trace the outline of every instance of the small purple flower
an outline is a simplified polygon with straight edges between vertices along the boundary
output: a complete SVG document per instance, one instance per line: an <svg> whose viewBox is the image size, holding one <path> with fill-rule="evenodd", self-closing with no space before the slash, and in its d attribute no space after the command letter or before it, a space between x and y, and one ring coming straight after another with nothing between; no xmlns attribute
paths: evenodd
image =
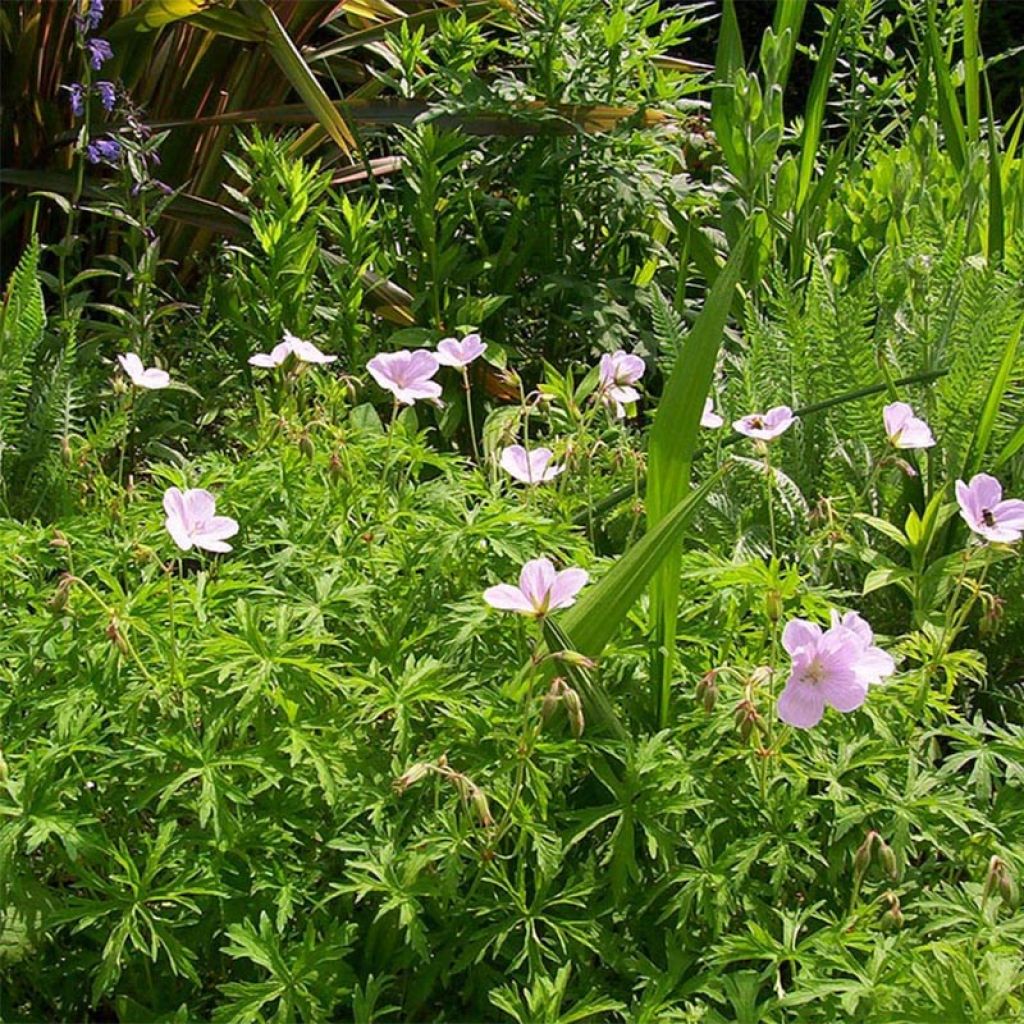
<svg viewBox="0 0 1024 1024"><path fill-rule="evenodd" d="M1024 533L1024 501L1017 499L1003 499L1000 481L990 475L982 473L973 476L967 485L961 480L956 481L955 490L961 516L973 532L992 542L1009 544L1018 541Z"/></svg>
<svg viewBox="0 0 1024 1024"><path fill-rule="evenodd" d="M756 440L769 441L778 437L790 427L794 420L794 415L789 406L778 406L771 409L766 413L753 413L733 422L733 428L739 433Z"/></svg>
<svg viewBox="0 0 1024 1024"><path fill-rule="evenodd" d="M94 164L102 162L115 165L121 154L121 146L117 141L107 138L102 138L89 143L86 149L87 159Z"/></svg>
<svg viewBox="0 0 1024 1024"><path fill-rule="evenodd" d="M551 562L544 557L526 562L521 571L519 585L501 584L488 588L484 593L484 600L495 609L514 612L542 619L551 610L568 607L575 603L576 595L588 581L588 574L580 568L569 568L557 573Z"/></svg>
<svg viewBox="0 0 1024 1024"><path fill-rule="evenodd" d="M714 412L713 403L713 399L709 397L706 400L702 415L700 422L700 426L710 429L717 429L723 426L724 422L723 418Z"/></svg>
<svg viewBox="0 0 1024 1024"><path fill-rule="evenodd" d="M466 336L460 341L454 338L446 338L438 343L436 358L440 364L462 370L484 353L487 347L481 340L479 334L472 333Z"/></svg>
<svg viewBox="0 0 1024 1024"><path fill-rule="evenodd" d="M600 362L598 394L607 405L613 406L617 417L625 417L627 405L637 402L640 397L639 391L632 386L640 380L645 371L645 365L641 357L619 350L613 353L602 355Z"/></svg>
<svg viewBox="0 0 1024 1024"><path fill-rule="evenodd" d="M935 445L935 440L927 423L914 415L912 407L908 403L896 402L885 406L883 410L883 420L888 440L894 447L902 449L925 449Z"/></svg>
<svg viewBox="0 0 1024 1024"><path fill-rule="evenodd" d="M183 492L176 487L171 487L164 493L163 506L166 513L165 527L179 548L189 550L194 547L213 552L229 552L233 548L225 541L237 533L239 528L237 521L230 517L215 515L215 498L209 491L202 489L190 489Z"/></svg>
<svg viewBox="0 0 1024 1024"><path fill-rule="evenodd" d="M107 81L96 81L96 89L100 96L101 102L105 110L108 112L112 111L116 103L116 88L113 82Z"/></svg>
<svg viewBox="0 0 1024 1024"><path fill-rule="evenodd" d="M104 62L113 57L113 51L108 41L99 38L87 40L86 46L89 56L90 64L93 70L99 70Z"/></svg>
<svg viewBox="0 0 1024 1024"><path fill-rule="evenodd" d="M516 480L531 485L548 482L564 471L564 466L548 465L553 457L552 449L541 447L529 451L519 444L504 448L500 457L500 466Z"/></svg>
<svg viewBox="0 0 1024 1024"><path fill-rule="evenodd" d="M79 30L84 33L94 31L98 28L104 13L104 0L91 0L85 16L75 15L75 22Z"/></svg>
<svg viewBox="0 0 1024 1024"><path fill-rule="evenodd" d="M77 117L82 115L84 111L84 105L85 91L82 83L73 83L69 85L61 86L61 88L67 90L69 94L69 99L73 115Z"/></svg>
<svg viewBox="0 0 1024 1024"><path fill-rule="evenodd" d="M432 379L438 371L440 365L435 354L424 349L379 353L367 363L368 370L380 387L391 392L397 402L411 406L418 400L436 401L442 394L442 386Z"/></svg>

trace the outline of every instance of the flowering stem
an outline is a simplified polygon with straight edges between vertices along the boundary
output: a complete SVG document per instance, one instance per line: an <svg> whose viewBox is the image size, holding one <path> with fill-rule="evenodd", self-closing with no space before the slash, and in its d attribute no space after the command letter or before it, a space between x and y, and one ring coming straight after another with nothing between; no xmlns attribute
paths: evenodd
<svg viewBox="0 0 1024 1024"><path fill-rule="evenodd" d="M461 371L462 375L469 431L474 460L477 466L482 466L477 440L474 419L471 396L471 388L468 370L468 366L462 366Z"/></svg>
<svg viewBox="0 0 1024 1024"><path fill-rule="evenodd" d="M176 632L175 609L172 579L174 564L173 560L164 565L164 569L167 585L169 620L169 653L168 657L170 678L172 683L177 681Z"/></svg>
<svg viewBox="0 0 1024 1024"><path fill-rule="evenodd" d="M375 521L380 518L384 497L388 487L392 460L393 440L396 422L399 410L399 402L395 398L388 427L388 435L385 453L384 466L374 517Z"/></svg>
<svg viewBox="0 0 1024 1024"><path fill-rule="evenodd" d="M770 449L765 443L764 452L764 459L767 488L767 501L772 559L776 560L777 544L774 512L773 487L773 475L770 456Z"/></svg>
<svg viewBox="0 0 1024 1024"><path fill-rule="evenodd" d="M124 469L126 450L132 443L134 431L134 406L135 392L132 388L128 393L126 412L126 430L125 439L121 448L118 470L118 483L120 489L124 487Z"/></svg>

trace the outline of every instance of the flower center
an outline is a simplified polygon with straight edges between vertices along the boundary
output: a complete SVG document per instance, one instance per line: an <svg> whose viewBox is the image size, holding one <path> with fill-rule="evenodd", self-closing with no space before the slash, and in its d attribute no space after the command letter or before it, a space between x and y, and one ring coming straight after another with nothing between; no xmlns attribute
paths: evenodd
<svg viewBox="0 0 1024 1024"><path fill-rule="evenodd" d="M806 683L817 684L821 683L825 676L825 669L820 660L816 657L805 670L802 677L802 681Z"/></svg>
<svg viewBox="0 0 1024 1024"><path fill-rule="evenodd" d="M759 429L764 429L764 421L762 417L758 416L752 416L750 423L752 428Z"/></svg>
<svg viewBox="0 0 1024 1024"><path fill-rule="evenodd" d="M990 509L984 508L981 513L981 519L984 524L990 528L996 526L996 520L993 513Z"/></svg>

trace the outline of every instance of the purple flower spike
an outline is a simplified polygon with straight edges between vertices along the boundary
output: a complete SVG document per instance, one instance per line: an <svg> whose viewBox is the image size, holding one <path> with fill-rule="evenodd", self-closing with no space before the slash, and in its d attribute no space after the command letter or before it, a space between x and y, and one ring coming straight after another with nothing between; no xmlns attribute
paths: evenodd
<svg viewBox="0 0 1024 1024"><path fill-rule="evenodd" d="M99 38L89 40L86 44L86 48L88 52L91 66L94 70L99 70L104 62L113 57L113 51L108 41Z"/></svg>
<svg viewBox="0 0 1024 1024"><path fill-rule="evenodd" d="M113 82L107 81L98 81L96 84L96 89L100 96L101 102L105 110L108 112L112 111L116 103L116 88Z"/></svg>
<svg viewBox="0 0 1024 1024"><path fill-rule="evenodd" d="M91 0L85 16L75 15L75 22L78 28L82 33L93 32L98 28L104 13L104 0Z"/></svg>
<svg viewBox="0 0 1024 1024"><path fill-rule="evenodd" d="M86 151L87 159L92 163L102 163L115 164L121 155L121 146L117 141L110 139L100 139L88 144Z"/></svg>
<svg viewBox="0 0 1024 1024"><path fill-rule="evenodd" d="M209 491L202 489L191 489L183 492L176 487L171 487L164 493L163 504L166 515L165 526L179 548L189 550L194 547L213 552L228 552L233 549L225 540L235 535L239 528L237 521L229 517L215 515L215 498Z"/></svg>
<svg viewBox="0 0 1024 1024"><path fill-rule="evenodd" d="M750 414L734 422L733 427L739 433L756 440L767 441L775 439L787 430L792 424L794 420L794 414L789 406L776 406L764 414L758 413Z"/></svg>
<svg viewBox="0 0 1024 1024"><path fill-rule="evenodd" d="M1016 499L1003 500L1001 483L989 474L976 474L967 485L961 480L956 481L955 489L961 516L973 532L992 542L1009 544L1018 541L1024 533L1024 501Z"/></svg>
<svg viewBox="0 0 1024 1024"><path fill-rule="evenodd" d="M434 401L441 397L442 387L432 379L437 372L440 364L435 354L424 349L414 350L400 350L395 352L378 354L368 362L367 367L374 379L382 388L391 392L397 402L410 406L420 399Z"/></svg>
<svg viewBox="0 0 1024 1024"><path fill-rule="evenodd" d="M73 83L69 85L61 86L61 88L67 90L69 94L69 99L73 115L77 117L82 115L84 111L84 105L85 91L82 83Z"/></svg>
<svg viewBox="0 0 1024 1024"><path fill-rule="evenodd" d="M549 611L570 606L575 603L576 595L589 580L587 572L578 568L570 568L557 573L551 562L544 557L527 562L522 568L518 586L502 584L488 588L484 593L484 600L494 608L538 618L544 617Z"/></svg>

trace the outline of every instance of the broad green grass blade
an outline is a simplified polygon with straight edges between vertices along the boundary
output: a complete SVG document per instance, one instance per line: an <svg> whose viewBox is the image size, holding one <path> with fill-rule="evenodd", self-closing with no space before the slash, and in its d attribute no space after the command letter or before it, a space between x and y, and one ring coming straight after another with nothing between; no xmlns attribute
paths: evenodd
<svg viewBox="0 0 1024 1024"><path fill-rule="evenodd" d="M714 81L711 106L711 122L718 142L730 170L738 174L741 170L739 153L733 141L732 134L736 121L733 87L735 72L745 65L734 0L725 0L716 55Z"/></svg>
<svg viewBox="0 0 1024 1024"><path fill-rule="evenodd" d="M978 422L964 468L965 479L983 469L988 448L1002 402L1010 383L1017 360L1024 323L1023 317L1008 340L1007 345L994 375L983 407Z"/></svg>
<svg viewBox="0 0 1024 1024"><path fill-rule="evenodd" d="M825 37L812 79L805 108L804 129L801 137L798 184L794 213L800 210L809 192L825 116L827 95L838 53L841 35L848 6L843 2L833 16L832 23Z"/></svg>
<svg viewBox="0 0 1024 1024"><path fill-rule="evenodd" d="M981 77L980 54L978 35L978 12L974 0L963 0L962 12L963 24L964 68L964 83L967 124L967 136L971 143L976 143L980 137L980 85Z"/></svg>
<svg viewBox="0 0 1024 1024"><path fill-rule="evenodd" d="M936 24L934 0L929 0L927 11L927 26L925 36L926 49L935 74L936 95L939 117L943 127L946 144L955 167L962 173L966 164L966 136L962 116L945 54L943 50Z"/></svg>
<svg viewBox="0 0 1024 1024"><path fill-rule="evenodd" d="M744 232L707 296L705 305L683 345L664 390L651 431L647 483L647 517L649 530L656 527L684 497L690 485L690 472L704 403L709 390L735 290L740 279L749 242L749 232ZM656 648L654 657L655 685L658 689L657 704L660 727L666 724L679 591L678 564L682 546L680 542L668 553L652 587L652 619L656 628Z"/></svg>

